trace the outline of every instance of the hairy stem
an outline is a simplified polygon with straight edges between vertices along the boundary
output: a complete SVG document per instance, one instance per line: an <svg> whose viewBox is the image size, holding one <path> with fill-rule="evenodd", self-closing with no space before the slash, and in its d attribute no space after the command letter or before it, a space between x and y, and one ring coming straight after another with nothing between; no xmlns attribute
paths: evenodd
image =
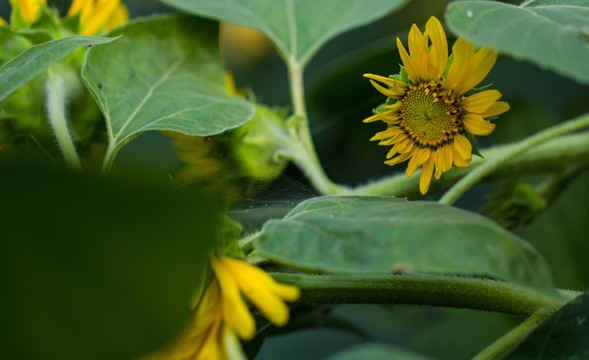
<svg viewBox="0 0 589 360"><path fill-rule="evenodd" d="M302 291L302 297L299 302L305 304L349 304L366 303L411 304L475 309L529 316L541 311L555 312L578 293L542 292L518 285L501 281L453 276L423 274L389 275L368 274L364 275L319 275L272 273L273 277L279 282L298 286Z"/></svg>
<svg viewBox="0 0 589 360"><path fill-rule="evenodd" d="M589 127L589 114L584 115L560 124L549 128L535 134L517 143L511 147L484 161L480 166L473 170L459 181L447 192L442 197L439 202L445 204L452 204L463 194L474 185L480 181L489 174L508 163L512 159L532 148L556 137L588 127Z"/></svg>
<svg viewBox="0 0 589 360"><path fill-rule="evenodd" d="M589 163L589 132L564 135L541 144L517 156L510 159L485 177L491 179L526 174L556 172L561 171L572 165L576 166ZM351 190L351 194L362 195L393 195L399 197L420 197L418 188L419 180L418 173L409 179L402 173L363 185ZM483 164L486 160L479 158L474 158L469 168L454 168L443 174L441 180L432 182L429 193L434 194L443 190L449 185L457 181ZM490 159L503 152L511 152L519 143L503 145L481 150L485 157Z"/></svg>
<svg viewBox="0 0 589 360"><path fill-rule="evenodd" d="M319 160L310 131L308 118L305 103L303 72L303 67L294 60L287 62L291 95L291 99L294 110L294 115L288 125L293 145L294 152L287 157L299 166L305 173L315 188L321 193L325 195L333 195L345 191L345 188L331 181L325 172Z"/></svg>
<svg viewBox="0 0 589 360"><path fill-rule="evenodd" d="M66 102L62 80L62 78L57 75L49 68L47 74L46 90L47 94L46 104L48 116L50 124L58 143L61 152L67 165L74 170L81 170L81 164L68 128L67 121L65 114L65 102Z"/></svg>

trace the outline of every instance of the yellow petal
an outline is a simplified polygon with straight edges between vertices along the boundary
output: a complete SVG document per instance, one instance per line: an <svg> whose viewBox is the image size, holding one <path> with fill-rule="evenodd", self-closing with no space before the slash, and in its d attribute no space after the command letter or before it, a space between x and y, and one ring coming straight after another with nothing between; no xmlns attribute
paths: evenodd
<svg viewBox="0 0 589 360"><path fill-rule="evenodd" d="M380 132L374 135L370 140L370 141L374 141L378 140L387 139L395 136L401 132L403 132L397 127L391 127L386 130Z"/></svg>
<svg viewBox="0 0 589 360"><path fill-rule="evenodd" d="M419 82L419 74L411 59L408 54L399 38L397 38L397 44L400 56L404 66L411 81L415 84Z"/></svg>
<svg viewBox="0 0 589 360"><path fill-rule="evenodd" d="M480 114L483 118L489 117L496 116L508 111L510 107L508 103L503 101L499 101L490 106L487 110Z"/></svg>
<svg viewBox="0 0 589 360"><path fill-rule="evenodd" d="M422 59L423 57L427 57L428 47L428 38L422 34L418 27L414 23L410 30L408 38L408 43L409 53L411 57L412 63L418 76L422 78L424 73L427 68L427 64L423 64Z"/></svg>
<svg viewBox="0 0 589 360"><path fill-rule="evenodd" d="M465 98L461 103L461 107L468 112L473 113L480 114L484 112L488 109L501 97L501 93L497 90L485 90Z"/></svg>
<svg viewBox="0 0 589 360"><path fill-rule="evenodd" d="M440 22L437 18L432 16L427 22L425 27L427 33L430 38L432 43L430 53L435 69L434 77L438 77L442 75L445 69L448 58L448 48L447 39L443 28Z"/></svg>
<svg viewBox="0 0 589 360"><path fill-rule="evenodd" d="M269 321L278 326L283 326L288 322L289 314L289 308L283 301L296 301L300 296L300 290L294 286L277 283L271 276L261 269L244 261L221 256L220 260L228 270L234 278L239 288L244 294L258 309Z"/></svg>
<svg viewBox="0 0 589 360"><path fill-rule="evenodd" d="M495 124L493 124L488 121L483 119L480 115L476 114L467 114L462 117L463 124L466 130L470 133L474 135L485 136L489 135L493 132L495 128Z"/></svg>
<svg viewBox="0 0 589 360"><path fill-rule="evenodd" d="M444 173L445 172L449 170L452 166L453 160L453 150L452 152L453 145L451 144L447 144L442 147L443 157L443 165L442 169Z"/></svg>
<svg viewBox="0 0 589 360"><path fill-rule="evenodd" d="M109 31L125 24L129 21L130 15L128 10L126 6L121 3L112 13L110 17L106 22L104 26L105 31Z"/></svg>
<svg viewBox="0 0 589 360"><path fill-rule="evenodd" d="M389 159L391 158L398 153L399 153L406 148L405 147L410 143L410 139L404 138L396 143L388 153L387 152L386 158Z"/></svg>
<svg viewBox="0 0 589 360"><path fill-rule="evenodd" d="M460 93L464 93L479 84L488 74L494 65L498 56L497 52L487 48L480 48L472 59L471 71L457 90Z"/></svg>
<svg viewBox="0 0 589 360"><path fill-rule="evenodd" d="M459 37L454 44L452 48L453 50L454 57L447 74L446 87L457 91L460 89L466 78L470 74L472 65L472 59L474 55L474 45L466 39Z"/></svg>
<svg viewBox="0 0 589 360"><path fill-rule="evenodd" d="M380 121L380 114L375 114L363 120L364 123L369 123L377 121Z"/></svg>
<svg viewBox="0 0 589 360"><path fill-rule="evenodd" d="M1 17L0 18L0 26L7 26L7 24L5 20Z"/></svg>
<svg viewBox="0 0 589 360"><path fill-rule="evenodd" d="M397 91L388 89L382 86L375 81L371 79L370 80L371 84L380 92L384 95L388 97L394 97L392 98L398 97L404 93L405 92L400 93Z"/></svg>
<svg viewBox="0 0 589 360"><path fill-rule="evenodd" d="M472 146L469 140L462 135L461 134L457 134L454 139L454 142L452 147L454 164L458 167L468 167L470 164L472 156Z"/></svg>
<svg viewBox="0 0 589 360"><path fill-rule="evenodd" d="M420 180L419 186L421 194L424 195L426 194L429 188L431 181L434 166L434 162L432 158L430 156L430 159L423 164Z"/></svg>
<svg viewBox="0 0 589 360"><path fill-rule="evenodd" d="M388 160L384 162L386 165L393 166L397 164L405 161L410 158L413 154L413 152L409 152L402 154L392 159Z"/></svg>
<svg viewBox="0 0 589 360"><path fill-rule="evenodd" d="M367 73L362 76L383 83L391 88L404 92L407 88L407 84L404 83L395 79L390 78L378 75Z"/></svg>
<svg viewBox="0 0 589 360"><path fill-rule="evenodd" d="M420 148L411 159L408 164L408 166L406 172L407 177L411 177L420 166L427 161L430 157L430 150L427 148Z"/></svg>
<svg viewBox="0 0 589 360"><path fill-rule="evenodd" d="M71 17L81 12L83 8L87 6L89 2L90 3L94 1L95 0L73 0L67 13L67 17Z"/></svg>
<svg viewBox="0 0 589 360"><path fill-rule="evenodd" d="M435 167L435 171L434 175L437 181L438 180L439 180L443 172L443 166L444 162L443 157L442 159L444 153L442 149L443 148L439 148L434 151L433 152L433 160Z"/></svg>
<svg viewBox="0 0 589 360"><path fill-rule="evenodd" d="M83 9L81 17L82 28L81 35L93 35L103 28L113 13L120 5L120 0L97 0L97 2L91 11L89 6L87 6Z"/></svg>
<svg viewBox="0 0 589 360"><path fill-rule="evenodd" d="M239 336L241 339L251 339L255 334L255 322L252 316L242 298L236 281L223 262L216 258L211 258L211 265L219 284L221 292L221 300L224 319Z"/></svg>

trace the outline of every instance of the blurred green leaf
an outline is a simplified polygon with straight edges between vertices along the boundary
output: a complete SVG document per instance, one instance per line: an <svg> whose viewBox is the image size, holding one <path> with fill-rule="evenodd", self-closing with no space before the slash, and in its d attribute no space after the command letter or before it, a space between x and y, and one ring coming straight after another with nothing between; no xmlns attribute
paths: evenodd
<svg viewBox="0 0 589 360"><path fill-rule="evenodd" d="M538 0L534 1L526 1L526 6L516 6L499 2L483 1L460 1L451 3L447 8L445 17L448 25L452 32L473 42L478 46L486 46L504 54L528 61L584 83L589 84L589 16L589 3L585 0Z"/></svg>
<svg viewBox="0 0 589 360"><path fill-rule="evenodd" d="M524 359L528 360L535 359L586 359L589 355L589 294L586 293L578 297L567 304L557 312L553 314L547 319L508 355L503 359L515 360Z"/></svg>
<svg viewBox="0 0 589 360"><path fill-rule="evenodd" d="M408 0L333 0L325 1L303 0L277 0L273 1L253 0L227 0L223 1L213 0L161 0L166 4L190 13L253 28L262 32L272 41L285 60L295 63L306 64L319 49L329 40L346 31L369 23L385 16L404 5Z"/></svg>
<svg viewBox="0 0 589 360"><path fill-rule="evenodd" d="M230 95L225 86L225 74L219 54L217 24L207 20L175 16L163 16L138 20L112 32L111 36L124 35L121 39L107 47L91 49L87 54L82 73L85 83L97 100L107 122L110 147L118 148L136 134L149 130L170 130L192 135L206 136L217 134L244 124L253 116L253 108L247 101Z"/></svg>
<svg viewBox="0 0 589 360"><path fill-rule="evenodd" d="M192 298L202 279L207 255L215 236L219 205L213 197L200 193L190 193L143 181L118 180L56 171L2 168L0 179L1 196L4 204L0 209L0 225L2 232L0 247L0 307L2 311L2 329L0 333L0 359L132 359L163 346L189 319Z"/></svg>
<svg viewBox="0 0 589 360"><path fill-rule="evenodd" d="M374 344L370 344L368 345L363 345L357 346L347 349L327 358L326 360L388 360L392 359L399 360L426 360L431 359L426 357L397 348L389 346Z"/></svg>
<svg viewBox="0 0 589 360"><path fill-rule="evenodd" d="M264 225L263 232L254 245L258 252L272 260L304 270L334 273L401 273L414 272L486 276L544 289L553 288L550 270L543 258L532 246L515 235L505 230L489 219L473 213L431 202L413 202L387 197L344 196L340 197L320 197L303 202L281 220L271 220Z"/></svg>
<svg viewBox="0 0 589 360"><path fill-rule="evenodd" d="M80 47L89 46L107 43L116 40L112 38L80 36L71 36L64 38L50 41L30 47L0 67L0 101L4 100L7 96L33 78L47 68Z"/></svg>

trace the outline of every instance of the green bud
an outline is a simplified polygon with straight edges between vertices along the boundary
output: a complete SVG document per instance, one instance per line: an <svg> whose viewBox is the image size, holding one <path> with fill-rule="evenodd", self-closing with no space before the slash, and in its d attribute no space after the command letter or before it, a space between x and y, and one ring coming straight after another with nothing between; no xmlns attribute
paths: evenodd
<svg viewBox="0 0 589 360"><path fill-rule="evenodd" d="M524 226L534 220L546 207L546 201L538 194L533 186L524 182L514 182L506 185L496 193L492 194L490 200L484 208L489 214L493 218L504 227L508 229L515 229Z"/></svg>

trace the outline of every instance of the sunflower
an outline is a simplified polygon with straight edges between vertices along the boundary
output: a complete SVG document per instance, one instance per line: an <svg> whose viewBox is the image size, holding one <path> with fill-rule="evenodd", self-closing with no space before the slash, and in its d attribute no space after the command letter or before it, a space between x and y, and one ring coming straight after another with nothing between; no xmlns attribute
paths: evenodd
<svg viewBox="0 0 589 360"><path fill-rule="evenodd" d="M370 141L379 141L379 145L392 146L384 163L391 166L409 160L406 173L409 178L421 166L420 191L423 195L428 191L432 176L438 179L453 166L468 167L472 158L474 135L483 136L491 134L496 126L488 120L509 110L508 102L500 101L501 93L496 90L481 90L473 89L486 77L497 59L497 53L484 47L476 51L472 43L459 37L452 47L453 56L448 57L447 39L440 21L432 16L427 22L423 34L414 23L409 33L409 54L398 37L397 44L403 64L400 74L388 77L371 74L364 74L378 91L388 97L386 105L374 111L374 115L367 118L364 122L384 121L389 127L372 137Z"/></svg>
<svg viewBox="0 0 589 360"><path fill-rule="evenodd" d="M254 337L256 328L255 320L243 298L242 294L255 305L262 314L273 324L277 326L284 326L289 320L289 309L285 302L295 302L300 296L300 290L295 286L278 283L268 274L263 270L242 260L236 259L222 255L217 255L210 258L211 266L215 277L203 295L197 308L192 322L182 335L168 348L158 353L144 358L143 360L173 359L182 360L194 359L198 360L213 359L225 360L245 358L238 339L249 340Z"/></svg>

